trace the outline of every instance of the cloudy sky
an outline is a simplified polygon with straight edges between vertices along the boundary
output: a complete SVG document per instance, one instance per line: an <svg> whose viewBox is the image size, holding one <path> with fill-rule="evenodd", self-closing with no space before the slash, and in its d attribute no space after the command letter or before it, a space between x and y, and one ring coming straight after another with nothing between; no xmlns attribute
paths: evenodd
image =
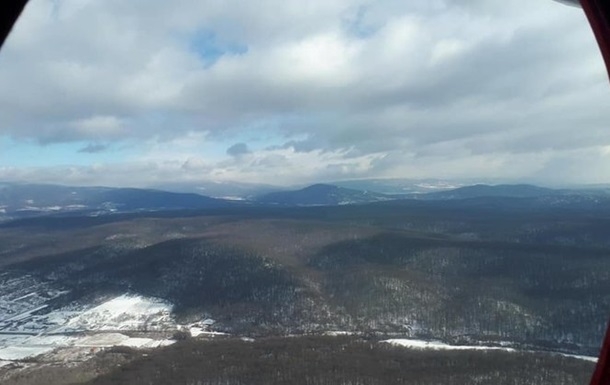
<svg viewBox="0 0 610 385"><path fill-rule="evenodd" d="M213 180L291 184L357 178L492 178L543 183L610 183L610 88L596 43L581 10L546 0L240 0L31 0L0 55L0 179L86 185L143 186L166 182L191 182Z"/></svg>

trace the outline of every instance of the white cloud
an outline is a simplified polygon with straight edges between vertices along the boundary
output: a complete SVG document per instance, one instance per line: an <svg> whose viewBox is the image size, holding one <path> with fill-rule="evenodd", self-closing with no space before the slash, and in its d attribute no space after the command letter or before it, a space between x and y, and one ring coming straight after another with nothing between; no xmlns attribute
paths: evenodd
<svg viewBox="0 0 610 385"><path fill-rule="evenodd" d="M120 119L114 116L93 116L93 117L77 120L70 125L78 132L87 136L92 135L107 138L116 137L121 131L123 124Z"/></svg>
<svg viewBox="0 0 610 385"><path fill-rule="evenodd" d="M268 182L375 176L497 176L515 178L552 178L553 164L568 163L572 155L593 154L585 159L599 159L599 146L609 145L610 92L600 55L581 11L548 1L509 0L501 2L454 0L381 1L359 0L322 1L266 0L257 2L205 1L32 0L0 56L0 135L48 144L71 142L104 143L103 147L138 144L139 154L124 160L124 166L104 165L48 174L60 180L98 178L100 168L129 184L128 170L143 172L137 184L168 178L194 179L196 169L218 178ZM605 168L586 174L577 169L588 165L575 159L569 178L603 179ZM6 163L3 175L40 178L39 170L17 170ZM270 145L264 151L243 139L245 131ZM237 158L225 154L227 148L239 142L246 146Z"/></svg>

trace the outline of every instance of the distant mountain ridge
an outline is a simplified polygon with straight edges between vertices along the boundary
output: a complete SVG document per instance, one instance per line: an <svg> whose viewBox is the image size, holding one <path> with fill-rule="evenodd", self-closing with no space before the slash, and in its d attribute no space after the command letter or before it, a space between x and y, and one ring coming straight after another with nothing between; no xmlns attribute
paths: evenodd
<svg viewBox="0 0 610 385"><path fill-rule="evenodd" d="M74 187L54 185L20 184L5 183L0 186L0 219L5 219L50 213L94 211L112 212L119 211L123 212L143 210L196 209L227 207L234 204L225 200L212 198L194 193L177 193L148 189L95 187Z"/></svg>
<svg viewBox="0 0 610 385"><path fill-rule="evenodd" d="M461 182L435 179L401 179L395 178L393 179L370 179L348 180L328 182L328 184L335 185L341 187L359 190L364 190L383 194L392 195L419 194L440 191L450 190L467 185L471 185L482 182L468 181Z"/></svg>
<svg viewBox="0 0 610 385"><path fill-rule="evenodd" d="M283 187L264 184L262 184L228 181L198 181L196 182L168 183L160 183L149 187L153 189L158 190L179 193L194 193L220 199L239 200L248 200L267 193L284 190Z"/></svg>
<svg viewBox="0 0 610 385"><path fill-rule="evenodd" d="M254 200L258 203L291 206L305 206L359 204L381 202L393 200L411 200L448 201L474 199L493 200L514 198L535 199L534 203L538 202L542 203L551 198L555 198L554 202L560 203L566 199L571 202L580 198L598 197L608 195L602 190L560 190L526 184L508 185L510 184L494 185L479 184L447 190L424 193L396 194L385 194L364 190L353 189L327 184L315 184L299 190L275 192L263 195Z"/></svg>
<svg viewBox="0 0 610 385"><path fill-rule="evenodd" d="M299 190L274 192L266 194L257 198L256 202L260 203L280 205L305 206L332 205L338 205L355 204L376 202L390 200L395 198L388 195L366 191L345 188L327 184L315 184Z"/></svg>
<svg viewBox="0 0 610 385"><path fill-rule="evenodd" d="M213 209L229 207L259 206L263 209L269 206L283 207L298 206L339 206L344 205L380 203L391 201L427 201L431 203L443 201L468 206L539 207L565 207L592 208L610 205L610 194L607 189L555 189L526 184L474 185L447 190L424 193L388 194L327 184L315 184L298 190L269 192L261 195L246 198L236 197L215 198L195 193L185 193L171 192L153 189L94 187L77 187L54 185L7 183L0 183L0 221L57 213L86 212L97 214L121 212Z"/></svg>
<svg viewBox="0 0 610 385"><path fill-rule="evenodd" d="M495 185L477 184L478 185L467 186L445 191L432 192L420 195L426 199L440 199L444 200L451 199L463 199L485 197L499 197L522 198L532 198L536 197L561 195L565 193L564 191L527 184L518 184L514 185L510 184Z"/></svg>

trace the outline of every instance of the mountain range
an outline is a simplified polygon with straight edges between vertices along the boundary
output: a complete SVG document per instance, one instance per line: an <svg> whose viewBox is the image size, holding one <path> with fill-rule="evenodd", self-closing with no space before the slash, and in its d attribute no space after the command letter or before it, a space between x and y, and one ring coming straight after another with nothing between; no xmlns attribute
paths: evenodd
<svg viewBox="0 0 610 385"><path fill-rule="evenodd" d="M325 206L368 203L396 199L396 196L387 195L368 191L364 191L325 184L315 184L302 189L291 191L272 192L256 198L255 201L259 203L293 206L310 206L325 205Z"/></svg>
<svg viewBox="0 0 610 385"><path fill-rule="evenodd" d="M122 212L184 210L199 210L238 207L270 206L274 207L303 206L329 206L378 203L393 201L400 201L406 204L410 201L445 201L460 205L500 205L506 207L510 205L523 207L536 206L589 208L607 206L609 194L607 189L553 189L529 185L476 185L460 187L455 189L424 193L386 194L368 190L361 190L328 184L315 184L301 189L276 191L246 198L227 197L228 199L215 198L195 193L183 193L149 189L96 187L78 187L49 185L3 183L0 187L0 220L5 220L44 215L74 213L96 215Z"/></svg>

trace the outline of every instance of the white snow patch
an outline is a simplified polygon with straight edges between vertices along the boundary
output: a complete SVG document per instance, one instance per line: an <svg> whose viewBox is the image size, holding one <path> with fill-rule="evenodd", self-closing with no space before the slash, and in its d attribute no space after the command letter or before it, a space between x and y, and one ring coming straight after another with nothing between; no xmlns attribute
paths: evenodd
<svg viewBox="0 0 610 385"><path fill-rule="evenodd" d="M214 197L214 198L226 200L233 201L245 201L246 199L242 197L238 196L220 196L218 197Z"/></svg>
<svg viewBox="0 0 610 385"><path fill-rule="evenodd" d="M597 363L598 362L598 358L593 356L591 356L575 355L571 354L557 353L562 356L567 357L573 358L586 361Z"/></svg>
<svg viewBox="0 0 610 385"><path fill-rule="evenodd" d="M128 339L124 341L119 345L124 346L136 348L141 348L149 345L153 343L154 341L153 339L149 338L128 338Z"/></svg>
<svg viewBox="0 0 610 385"><path fill-rule="evenodd" d="M28 358L35 357L51 351L55 348L51 347L17 346L10 346L0 349L0 360L5 360L9 361L20 360Z"/></svg>
<svg viewBox="0 0 610 385"><path fill-rule="evenodd" d="M149 338L129 338L121 343L121 346L136 348L157 348L170 345L176 342L172 340L156 340Z"/></svg>
<svg viewBox="0 0 610 385"><path fill-rule="evenodd" d="M326 336L348 336L355 335L355 333L354 332L344 331L328 331L323 334Z"/></svg>
<svg viewBox="0 0 610 385"><path fill-rule="evenodd" d="M204 331L202 328L195 327L191 327L189 328L189 332L192 338L193 337L197 337L205 332Z"/></svg>
<svg viewBox="0 0 610 385"><path fill-rule="evenodd" d="M47 320L50 324L57 325L64 325L68 323L72 319L82 314L82 311L52 311L45 316Z"/></svg>
<svg viewBox="0 0 610 385"><path fill-rule="evenodd" d="M97 331L123 330L162 329L167 326L174 324L171 314L172 309L172 305L164 301L154 298L147 298L139 296L122 295L106 302L85 312L69 321L68 326L73 327L80 328L84 330Z"/></svg>
<svg viewBox="0 0 610 385"><path fill-rule="evenodd" d="M72 204L74 205L69 205L65 207L68 209L82 209L86 208L86 206L81 204Z"/></svg>
<svg viewBox="0 0 610 385"><path fill-rule="evenodd" d="M28 318L34 313L38 311L42 310L48 307L46 304L35 308L13 316L9 318L3 320L1 320L6 322L9 321L17 321L22 320Z"/></svg>
<svg viewBox="0 0 610 385"><path fill-rule="evenodd" d="M176 341L166 339L140 338L131 338L121 331L141 331L172 332L183 326L177 325L171 313L173 305L160 299L125 294L107 301L95 307L91 306L74 305L44 314L36 314L49 306L45 298L50 295L55 298L67 292L55 291L42 286L36 291L31 290L38 282L31 284L26 277L15 280L14 285L20 290L12 290L9 286L2 298L6 310L0 318L9 317L1 321L4 334L0 334L0 367L8 365L12 361L16 361L51 353L52 359L65 360L81 360L88 359L94 351L115 346L126 346L136 348L156 348L171 345ZM205 320L205 326L213 324L214 320ZM202 328L201 334L210 334ZM46 293L44 298L38 293Z"/></svg>
<svg viewBox="0 0 610 385"><path fill-rule="evenodd" d="M32 292L27 294L14 299L11 301L15 302L31 297L35 296L39 293L35 292Z"/></svg>
<svg viewBox="0 0 610 385"><path fill-rule="evenodd" d="M230 334L226 333L220 332L207 331L203 331L202 335L215 336L227 336Z"/></svg>
<svg viewBox="0 0 610 385"><path fill-rule="evenodd" d="M10 334L8 335L0 335L0 349L5 347L10 346L22 345L28 339L32 337L28 335L16 334Z"/></svg>
<svg viewBox="0 0 610 385"><path fill-rule="evenodd" d="M120 345L131 338L121 333L101 333L81 338L75 344L75 346L80 347L110 347Z"/></svg>
<svg viewBox="0 0 610 385"><path fill-rule="evenodd" d="M175 341L166 339L162 340L157 340L150 338L133 338L120 333L100 333L79 339L75 344L75 346L80 347L103 348L117 346L123 346L135 348L155 348L172 345Z"/></svg>
<svg viewBox="0 0 610 385"><path fill-rule="evenodd" d="M466 345L451 345L438 341L413 340L409 339L392 339L381 341L383 343L387 343L396 346L420 350L468 350L491 351L495 351L518 352L519 350L513 348L505 347ZM577 355L554 352L540 351L524 350L521 352L530 353L544 353L583 360L591 362L598 362L598 357Z"/></svg>
<svg viewBox="0 0 610 385"><path fill-rule="evenodd" d="M407 348L422 350L498 350L511 352L515 352L516 350L512 348L502 347L477 346L475 345L449 345L439 341L412 340L408 339L391 339L380 342L387 343L395 346L399 346Z"/></svg>
<svg viewBox="0 0 610 385"><path fill-rule="evenodd" d="M41 336L35 336L27 339L23 344L27 346L54 347L64 347L73 345L76 341L80 340L76 337L72 337L63 335L54 335L48 336L43 335Z"/></svg>
<svg viewBox="0 0 610 385"><path fill-rule="evenodd" d="M209 331L199 327L192 327L192 326L188 329L191 336L192 337L197 337L202 335L207 336L224 336L229 335L226 333Z"/></svg>

